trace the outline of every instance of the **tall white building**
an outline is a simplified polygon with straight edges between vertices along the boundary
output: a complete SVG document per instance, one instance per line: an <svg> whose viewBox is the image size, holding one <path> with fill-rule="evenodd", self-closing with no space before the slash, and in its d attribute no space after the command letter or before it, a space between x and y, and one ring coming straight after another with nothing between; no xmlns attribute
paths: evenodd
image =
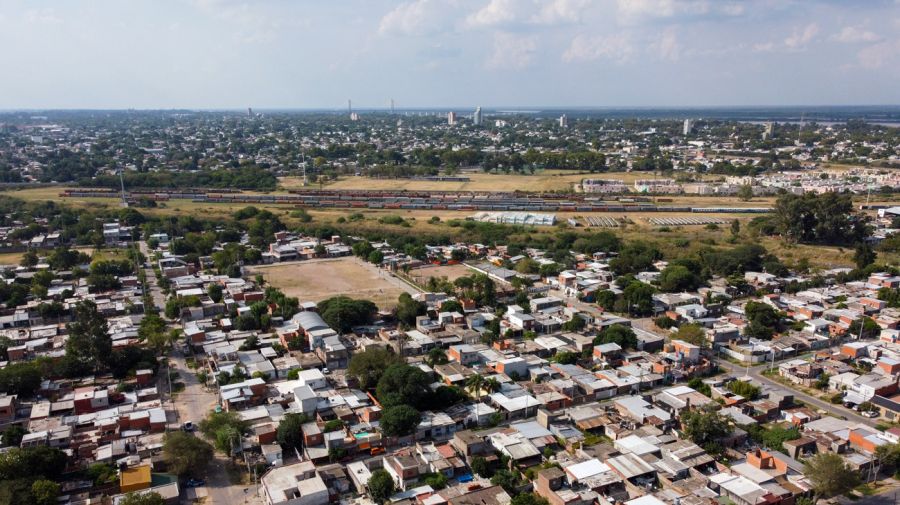
<svg viewBox="0 0 900 505"><path fill-rule="evenodd" d="M683 135L687 135L691 133L693 129L694 124L693 120L689 119L685 119L683 125Z"/></svg>
<svg viewBox="0 0 900 505"><path fill-rule="evenodd" d="M457 121L457 116L455 112L452 111L448 113L448 125L455 125Z"/></svg>
<svg viewBox="0 0 900 505"><path fill-rule="evenodd" d="M473 117L473 124L476 125L481 125L483 120L482 115L482 111L481 107L476 107Z"/></svg>
<svg viewBox="0 0 900 505"><path fill-rule="evenodd" d="M568 119L566 114L562 114L559 119L559 124L560 128L567 128L568 126Z"/></svg>

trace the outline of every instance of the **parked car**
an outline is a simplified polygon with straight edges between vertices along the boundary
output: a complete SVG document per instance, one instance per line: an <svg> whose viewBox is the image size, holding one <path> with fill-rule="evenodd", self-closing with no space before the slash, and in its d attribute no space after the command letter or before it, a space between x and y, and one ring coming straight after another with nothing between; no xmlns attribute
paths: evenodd
<svg viewBox="0 0 900 505"><path fill-rule="evenodd" d="M194 430L194 426L192 422L190 421L186 421L188 422L183 423L181 429L186 432L190 432Z"/></svg>
<svg viewBox="0 0 900 505"><path fill-rule="evenodd" d="M186 482L186 486L190 488L193 487L199 487L205 485L205 480L199 479L190 479Z"/></svg>
<svg viewBox="0 0 900 505"><path fill-rule="evenodd" d="M862 416L869 418L873 418L878 417L878 413L875 411L866 411L861 413Z"/></svg>

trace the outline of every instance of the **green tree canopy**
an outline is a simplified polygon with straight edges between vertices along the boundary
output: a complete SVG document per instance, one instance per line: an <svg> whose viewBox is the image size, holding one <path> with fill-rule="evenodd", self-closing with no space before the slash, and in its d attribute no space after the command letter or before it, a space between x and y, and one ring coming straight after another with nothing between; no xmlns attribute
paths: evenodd
<svg viewBox="0 0 900 505"><path fill-rule="evenodd" d="M295 413L288 413L280 422L277 429L277 440L285 449L294 449L298 450L302 449L303 438L302 425L308 422L308 418L305 414Z"/></svg>
<svg viewBox="0 0 900 505"><path fill-rule="evenodd" d="M396 405L385 409L382 414L380 425L382 432L387 436L402 436L412 434L418 425L421 419L421 415L418 410L408 405Z"/></svg>
<svg viewBox="0 0 900 505"><path fill-rule="evenodd" d="M163 456L168 465L170 471L180 476L195 476L202 475L213 456L213 447L205 441L188 433L181 431L168 432L165 438L163 448Z"/></svg>
<svg viewBox="0 0 900 505"><path fill-rule="evenodd" d="M849 467L840 455L832 452L824 452L814 456L805 462L803 474L809 479L813 487L814 494L813 503L823 498L827 499L847 493L856 487L860 481L858 472Z"/></svg>
<svg viewBox="0 0 900 505"><path fill-rule="evenodd" d="M343 333L351 331L352 327L371 323L374 316L377 311L377 307L373 302L366 300L357 300L344 296L337 296L322 301L318 303L318 310L323 320L332 328Z"/></svg>
<svg viewBox="0 0 900 505"><path fill-rule="evenodd" d="M96 305L91 301L85 300L76 305L73 312L73 320L68 325L69 336L66 342L66 355L84 364L90 364L95 371L109 365L112 354L112 342L109 333L106 319L98 310Z"/></svg>
<svg viewBox="0 0 900 505"><path fill-rule="evenodd" d="M372 473L367 483L368 492L372 499L377 503L382 503L388 499L395 491L393 479L388 472L382 469L378 469Z"/></svg>
<svg viewBox="0 0 900 505"><path fill-rule="evenodd" d="M389 349L384 347L372 346L364 351L353 354L349 362L348 369L348 374L357 380L361 388L368 390L376 387L383 373L394 364L404 364L403 359Z"/></svg>
<svg viewBox="0 0 900 505"><path fill-rule="evenodd" d="M404 364L394 364L384 371L376 387L376 395L383 407L388 407L400 405L411 405L415 407L420 407L424 405L430 392L429 386L431 381L429 377L419 368Z"/></svg>
<svg viewBox="0 0 900 505"><path fill-rule="evenodd" d="M119 503L119 505L165 505L166 502L160 494L155 492L133 492L125 495Z"/></svg>

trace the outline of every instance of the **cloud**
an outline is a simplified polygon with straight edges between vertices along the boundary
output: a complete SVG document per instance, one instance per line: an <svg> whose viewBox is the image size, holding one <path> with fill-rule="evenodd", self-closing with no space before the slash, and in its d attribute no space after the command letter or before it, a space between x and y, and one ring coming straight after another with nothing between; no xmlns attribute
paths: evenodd
<svg viewBox="0 0 900 505"><path fill-rule="evenodd" d="M598 36L589 36L581 34L575 37L562 56L563 61L567 62L584 61L590 61L602 59L607 59L619 63L624 63L631 59L634 52L634 48L628 37L621 34Z"/></svg>
<svg viewBox="0 0 900 505"><path fill-rule="evenodd" d="M876 69L885 67L889 65L894 65L900 62L893 61L900 59L900 40L896 41L889 41L883 42L869 46L860 50L857 55L860 66L867 69Z"/></svg>
<svg viewBox="0 0 900 505"><path fill-rule="evenodd" d="M819 26L815 23L810 23L801 30L795 29L793 33L784 40L784 44L787 49L794 50L801 50L819 33Z"/></svg>
<svg viewBox="0 0 900 505"><path fill-rule="evenodd" d="M616 5L619 16L619 20L627 24L635 23L647 18L672 18L681 17L688 18L719 17L723 16L728 17L744 15L745 8L743 3L731 0L617 0Z"/></svg>
<svg viewBox="0 0 900 505"><path fill-rule="evenodd" d="M517 0L490 0L488 4L468 16L466 20L466 24L471 27L482 27L495 26L511 22L517 19Z"/></svg>
<svg viewBox="0 0 900 505"><path fill-rule="evenodd" d="M446 2L438 0L414 0L399 5L382 17L379 26L378 32L383 35L392 33L410 35L419 35L439 30L446 17L445 7L453 7Z"/></svg>
<svg viewBox="0 0 900 505"><path fill-rule="evenodd" d="M532 16L531 21L538 24L576 23L580 21L584 10L590 6L592 2L591 0L553 0L542 7L539 12Z"/></svg>
<svg viewBox="0 0 900 505"><path fill-rule="evenodd" d="M534 55L537 49L537 44L536 39L532 36L520 36L502 32L495 34L494 39L493 51L485 63L486 67L492 69L505 69L520 70L529 67L534 59Z"/></svg>
<svg viewBox="0 0 900 505"><path fill-rule="evenodd" d="M489 0L484 6L471 13L466 19L464 25L469 28L479 28L518 25L527 26L532 25L556 25L576 23L581 21L584 11L593 4L593 0Z"/></svg>
<svg viewBox="0 0 900 505"><path fill-rule="evenodd" d="M38 24L48 24L55 25L60 24L64 21L56 12L53 8L40 8L36 9L31 9L25 12L25 18L29 23Z"/></svg>
<svg viewBox="0 0 900 505"><path fill-rule="evenodd" d="M676 34L674 28L670 27L665 29L657 41L651 46L662 60L674 62L679 60L681 53L681 48Z"/></svg>
<svg viewBox="0 0 900 505"><path fill-rule="evenodd" d="M881 38L876 34L857 26L846 26L839 32L831 37L832 40L843 43L875 42Z"/></svg>

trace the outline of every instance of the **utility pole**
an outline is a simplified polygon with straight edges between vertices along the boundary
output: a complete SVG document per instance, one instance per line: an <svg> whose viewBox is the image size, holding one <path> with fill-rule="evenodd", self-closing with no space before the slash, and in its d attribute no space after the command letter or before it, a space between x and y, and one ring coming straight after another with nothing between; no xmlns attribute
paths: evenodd
<svg viewBox="0 0 900 505"><path fill-rule="evenodd" d="M118 172L118 174L120 179L121 193L122 203L122 207L126 208L128 207L128 203L126 199L124 183L123 175L123 171L121 168Z"/></svg>

